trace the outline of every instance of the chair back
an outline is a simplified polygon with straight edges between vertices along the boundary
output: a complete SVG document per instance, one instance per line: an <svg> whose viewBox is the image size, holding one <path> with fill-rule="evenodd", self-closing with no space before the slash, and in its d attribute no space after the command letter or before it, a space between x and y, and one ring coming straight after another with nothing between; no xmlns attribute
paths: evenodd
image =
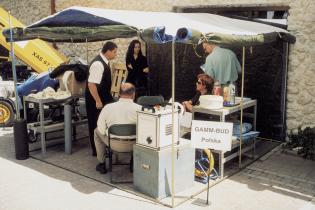
<svg viewBox="0 0 315 210"><path fill-rule="evenodd" d="M109 155L109 164L110 178L110 182L113 182L112 177L112 157L114 152L119 153L125 153L127 152L132 154L133 148L133 144L135 143L135 139L132 140L134 141L129 141L125 142L126 144L122 143L125 141L118 141L112 142L113 146L112 148L111 145L111 140L110 136L112 135L123 136L135 136L136 134L136 124L114 124L109 127L108 132L108 145L109 151L108 149ZM131 155L130 166L130 171L134 170L132 166L133 160ZM129 183L131 181L114 181L117 183L127 182ZM117 164L118 160L118 156L116 156L116 165L120 165L121 164Z"/></svg>
<svg viewBox="0 0 315 210"><path fill-rule="evenodd" d="M111 125L108 130L108 135L125 136L131 136L136 135L136 124L113 124L115 125Z"/></svg>
<svg viewBox="0 0 315 210"><path fill-rule="evenodd" d="M142 96L137 99L137 103L142 106L151 106L160 105L164 104L164 97L162 96Z"/></svg>

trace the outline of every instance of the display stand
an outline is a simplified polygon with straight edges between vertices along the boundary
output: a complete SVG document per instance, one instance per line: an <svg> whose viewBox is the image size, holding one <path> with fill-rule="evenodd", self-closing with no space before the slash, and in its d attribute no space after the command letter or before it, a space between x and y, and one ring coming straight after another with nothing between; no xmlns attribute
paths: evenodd
<svg viewBox="0 0 315 210"><path fill-rule="evenodd" d="M65 151L67 154L71 154L72 144L72 126L80 125L87 123L87 119L76 121L72 121L72 107L71 102L81 97L81 95L74 95L70 97L65 99L37 99L32 97L26 96L23 97L24 115L24 119L28 118L27 117L27 113L26 102L30 102L36 104L38 104L39 108L39 123L28 123L28 129L34 131L34 133L41 133L41 148L42 156L46 156L46 133L59 130L64 130L65 134ZM50 120L45 121L44 114L44 106L49 104L63 104L64 110L64 122L59 123L47 124L53 121Z"/></svg>
<svg viewBox="0 0 315 210"><path fill-rule="evenodd" d="M219 116L221 122L225 122L227 114L228 115L241 111L241 107L242 106L239 105L231 107L226 107L219 109L209 109L204 107L198 106L194 106L192 110L192 114L193 120L195 117L195 113L202 113L217 116ZM243 153L248 151L251 149L253 150L253 154L255 154L255 138L253 138L253 140L252 145L247 147L243 150L232 153L226 157L224 157L225 151L221 151L213 150L211 151L219 154L219 164L220 178L223 178L224 174L224 163ZM243 102L243 110L249 108L253 107L253 113L251 114L247 114L247 116L252 118L253 120L253 130L256 131L256 122L257 104L257 100L248 100ZM241 147L241 141L236 140L232 142L232 149Z"/></svg>

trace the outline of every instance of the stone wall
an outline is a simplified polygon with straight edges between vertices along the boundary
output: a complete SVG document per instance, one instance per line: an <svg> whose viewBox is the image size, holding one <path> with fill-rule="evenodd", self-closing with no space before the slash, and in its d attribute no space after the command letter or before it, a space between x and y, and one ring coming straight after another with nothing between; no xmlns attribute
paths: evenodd
<svg viewBox="0 0 315 210"><path fill-rule="evenodd" d="M287 117L287 129L295 129L302 124L303 127L310 126L315 126L315 75L315 50L314 46L315 40L315 1L311 0L301 0L299 1L294 1L289 5L291 6L290 13L288 20L289 31L296 36L297 40L295 44L290 46L289 67L288 74Z"/></svg>
<svg viewBox="0 0 315 210"><path fill-rule="evenodd" d="M295 129L299 126L315 126L315 90L315 51L314 47L315 37L315 0L193 0L131 0L56 0L56 10L59 11L65 8L75 5L81 6L98 7L117 9L122 9L152 11L171 11L173 6L219 5L244 4L260 4L269 3L290 5L288 21L288 30L297 37L297 41L294 45L290 45L290 51L288 72L287 117L287 130ZM4 7L5 9L10 10L13 15L25 24L29 24L50 14L50 0L35 0L31 1L25 0L1 0L0 6ZM87 49L85 44L77 44L83 47L77 47L76 44L57 44L61 51L67 55L85 55L82 57L87 57ZM119 47L119 53L116 61L123 62L127 44L131 40L119 40L115 40ZM98 52L103 43L94 43L88 45L88 56L90 60Z"/></svg>

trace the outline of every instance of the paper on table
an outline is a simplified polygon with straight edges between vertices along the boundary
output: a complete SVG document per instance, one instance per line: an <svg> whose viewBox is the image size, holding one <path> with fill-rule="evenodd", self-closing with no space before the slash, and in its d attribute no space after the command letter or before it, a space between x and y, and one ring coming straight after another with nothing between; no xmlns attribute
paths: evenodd
<svg viewBox="0 0 315 210"><path fill-rule="evenodd" d="M235 97L235 103L240 103L241 101L241 97ZM244 101L249 101L252 99L248 97L243 97L243 101L246 102Z"/></svg>
<svg viewBox="0 0 315 210"><path fill-rule="evenodd" d="M191 128L192 118L192 113L190 112L185 112L182 116L181 114L179 118L180 126L182 126L186 128Z"/></svg>

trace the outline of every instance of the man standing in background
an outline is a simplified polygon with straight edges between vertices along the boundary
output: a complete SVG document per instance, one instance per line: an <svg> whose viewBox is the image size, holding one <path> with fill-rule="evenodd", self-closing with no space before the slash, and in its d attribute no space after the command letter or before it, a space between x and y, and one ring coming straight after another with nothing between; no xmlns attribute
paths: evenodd
<svg viewBox="0 0 315 210"><path fill-rule="evenodd" d="M109 65L109 61L115 58L117 54L117 45L111 41L105 43L100 54L94 58L91 64L89 69L87 79L88 77L85 96L86 102L86 107L88 122L89 131L89 135L92 151L92 155L96 157L96 150L94 140L94 130L97 125L97 120L101 110L106 104L113 102L113 98L110 92L111 90L111 71Z"/></svg>
<svg viewBox="0 0 315 210"><path fill-rule="evenodd" d="M241 73L241 67L239 62L234 52L228 49L220 48L220 47L213 44L207 42L203 42L202 45L204 50L208 55L205 64L202 65L201 68L205 73L212 77L215 81L215 82L219 82L221 86L222 85L226 84L229 82L235 82L238 78L238 74Z"/></svg>

